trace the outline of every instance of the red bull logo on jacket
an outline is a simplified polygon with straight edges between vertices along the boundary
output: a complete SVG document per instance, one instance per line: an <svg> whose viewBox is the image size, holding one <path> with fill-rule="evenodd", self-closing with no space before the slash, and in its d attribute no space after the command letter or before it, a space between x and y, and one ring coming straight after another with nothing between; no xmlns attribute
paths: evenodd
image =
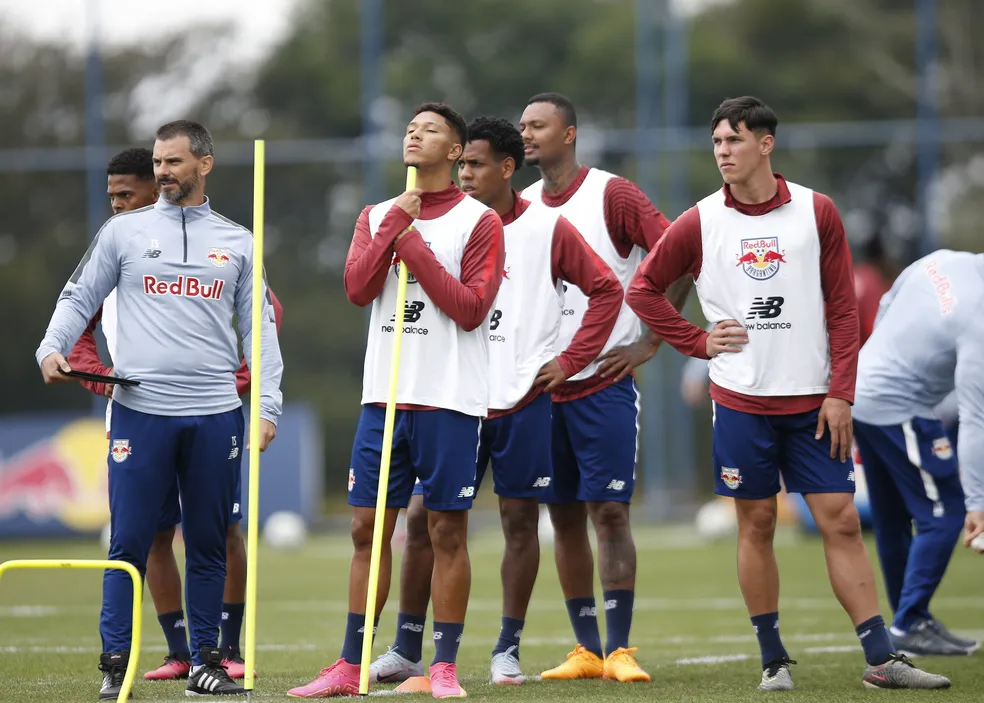
<svg viewBox="0 0 984 703"><path fill-rule="evenodd" d="M210 248L207 258L210 263L214 266L220 268L226 267L230 260L227 249L223 248Z"/></svg>
<svg viewBox="0 0 984 703"><path fill-rule="evenodd" d="M207 284L195 277L179 275L175 281L171 282L159 280L155 277L146 274L143 278L144 288L144 293L148 295L168 295L215 300L220 299L224 288L225 282L219 279L214 279L211 284Z"/></svg>
<svg viewBox="0 0 984 703"><path fill-rule="evenodd" d="M785 250L779 251L778 237L741 240L741 252L735 256L737 260L736 266L741 266L746 274L756 280L766 280L774 276L778 271L781 263L786 263L784 258Z"/></svg>

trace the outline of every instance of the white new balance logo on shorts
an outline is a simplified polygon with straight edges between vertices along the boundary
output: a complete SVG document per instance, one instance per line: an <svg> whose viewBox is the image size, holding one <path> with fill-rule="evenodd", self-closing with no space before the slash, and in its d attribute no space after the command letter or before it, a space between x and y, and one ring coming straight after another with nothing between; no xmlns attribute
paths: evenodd
<svg viewBox="0 0 984 703"><path fill-rule="evenodd" d="M548 487L551 481L551 477L539 477L535 479L532 488L544 488Z"/></svg>
<svg viewBox="0 0 984 703"><path fill-rule="evenodd" d="M622 491L625 487L625 481L619 480L613 480L606 486L607 490Z"/></svg>
<svg viewBox="0 0 984 703"><path fill-rule="evenodd" d="M463 487L459 493L457 498L469 498L473 497L475 492L475 488L473 487Z"/></svg>

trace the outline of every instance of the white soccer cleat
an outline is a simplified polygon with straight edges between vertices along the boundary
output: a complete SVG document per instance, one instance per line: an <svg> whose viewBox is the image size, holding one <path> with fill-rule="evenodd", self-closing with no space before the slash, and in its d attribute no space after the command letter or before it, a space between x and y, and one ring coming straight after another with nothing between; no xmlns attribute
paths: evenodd
<svg viewBox="0 0 984 703"><path fill-rule="evenodd" d="M401 683L412 677L424 676L424 668L421 661L414 662L402 656L394 649L390 647L370 665L370 683Z"/></svg>
<svg viewBox="0 0 984 703"><path fill-rule="evenodd" d="M521 672L518 658L513 653L519 648L515 645L508 648L505 652L501 652L493 655L490 668L491 674L491 683L495 685L520 685L526 682L526 678Z"/></svg>

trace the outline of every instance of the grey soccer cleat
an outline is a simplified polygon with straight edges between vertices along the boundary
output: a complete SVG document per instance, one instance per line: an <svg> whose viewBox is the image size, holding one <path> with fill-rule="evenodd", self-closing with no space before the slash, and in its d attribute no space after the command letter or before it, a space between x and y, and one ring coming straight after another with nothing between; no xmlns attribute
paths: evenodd
<svg viewBox="0 0 984 703"><path fill-rule="evenodd" d="M964 649L966 654L969 655L975 652L981 647L978 641L957 636L951 632L940 622L934 619L928 619L929 627L945 640L954 644Z"/></svg>
<svg viewBox="0 0 984 703"><path fill-rule="evenodd" d="M491 660L490 671L491 675L490 682L495 685L520 685L526 682L526 678L521 672L518 657L514 654L519 649L515 645L508 648L505 652L501 652L493 655Z"/></svg>
<svg viewBox="0 0 984 703"><path fill-rule="evenodd" d="M758 687L758 691L780 691L793 690L794 686L793 681L791 676L790 665L797 663L789 659L781 659L769 663L763 671L761 682Z"/></svg>
<svg viewBox="0 0 984 703"><path fill-rule="evenodd" d="M378 657L370 666L370 673L369 677L370 683L401 683L412 677L425 675L422 661L413 662L400 654L396 649L389 647L386 652Z"/></svg>
<svg viewBox="0 0 984 703"><path fill-rule="evenodd" d="M951 684L950 680L945 677L923 671L917 668L907 659L905 655L893 654L885 663L875 666L867 666L862 679L864 687L876 689L936 689L949 688Z"/></svg>
<svg viewBox="0 0 984 703"><path fill-rule="evenodd" d="M889 632L891 643L896 652L912 657L919 656L964 656L968 654L967 648L958 645L946 638L932 626L930 620L921 620L916 623L906 632L902 633L893 627Z"/></svg>

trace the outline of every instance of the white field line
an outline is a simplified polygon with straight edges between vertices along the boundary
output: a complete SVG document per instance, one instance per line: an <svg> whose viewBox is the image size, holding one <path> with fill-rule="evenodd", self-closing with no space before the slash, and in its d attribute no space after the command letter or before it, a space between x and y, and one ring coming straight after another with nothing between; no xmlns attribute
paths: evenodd
<svg viewBox="0 0 984 703"><path fill-rule="evenodd" d="M709 611L733 611L744 614L745 607L742 598L709 597L705 598L637 598L633 608L640 612ZM98 613L99 605L94 603L90 605L77 605L61 606L32 604L24 605L0 606L0 618L32 618L55 617L70 614ZM348 608L347 600L262 600L259 609L286 612L319 613L346 613ZM842 608L832 595L828 597L795 597L782 599L780 606L783 611L838 611ZM984 596L952 596L933 599L936 608L970 609L984 609ZM501 610L501 599L472 599L468 605L469 612L497 612ZM529 608L538 611L565 611L565 604L559 598L555 600L538 599L531 602ZM149 599L144 608L153 609Z"/></svg>

